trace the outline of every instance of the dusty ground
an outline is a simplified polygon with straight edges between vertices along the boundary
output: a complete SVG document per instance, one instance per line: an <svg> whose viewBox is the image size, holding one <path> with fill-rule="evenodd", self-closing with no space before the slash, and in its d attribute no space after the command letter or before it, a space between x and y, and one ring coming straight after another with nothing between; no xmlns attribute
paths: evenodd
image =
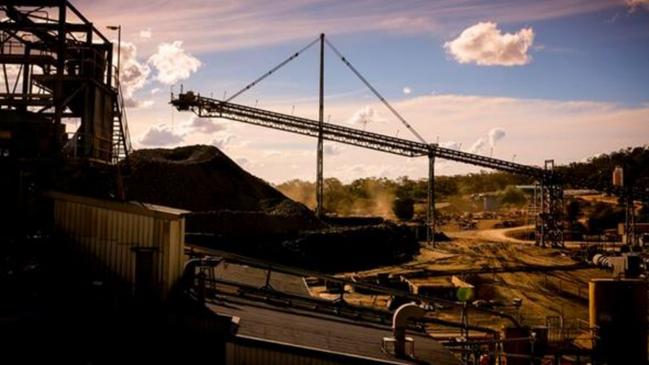
<svg viewBox="0 0 649 365"><path fill-rule="evenodd" d="M593 278L611 276L606 272L593 268L579 268L570 255L571 251L536 247L532 243L507 237L506 233L513 229L489 229L449 233L453 241L439 244L437 248L424 248L418 256L406 264L383 267L367 271L344 274L371 277L379 273L386 273L424 280L438 280L441 275L458 275L475 286L476 294L474 299L493 300L496 304L493 309L512 314L528 325L545 325L547 317L562 316L568 325L588 318L588 281ZM500 317L469 311L470 323L499 329L509 321ZM345 298L350 302L367 305L385 306L388 297L348 293ZM459 321L459 309L449 308L437 313L438 318ZM514 298L522 299L522 305L518 311L511 303ZM333 296L322 292L324 288L312 288L313 292L325 297ZM541 270L525 271L537 266Z"/></svg>

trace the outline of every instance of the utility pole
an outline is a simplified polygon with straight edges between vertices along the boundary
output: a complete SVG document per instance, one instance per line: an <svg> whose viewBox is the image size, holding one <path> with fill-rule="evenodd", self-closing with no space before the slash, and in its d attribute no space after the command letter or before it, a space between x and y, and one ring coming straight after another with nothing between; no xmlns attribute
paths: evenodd
<svg viewBox="0 0 649 365"><path fill-rule="evenodd" d="M316 214L319 218L323 216L323 194L324 190L323 183L323 129L324 107L324 44L325 36L323 32L320 36L320 66L319 89L319 125L318 132L317 155L317 166L316 189Z"/></svg>
<svg viewBox="0 0 649 365"><path fill-rule="evenodd" d="M119 87L120 66L121 56L121 25L116 25L118 26L107 26L107 29L118 32L118 39L117 60L117 64L116 73L117 85L115 86Z"/></svg>

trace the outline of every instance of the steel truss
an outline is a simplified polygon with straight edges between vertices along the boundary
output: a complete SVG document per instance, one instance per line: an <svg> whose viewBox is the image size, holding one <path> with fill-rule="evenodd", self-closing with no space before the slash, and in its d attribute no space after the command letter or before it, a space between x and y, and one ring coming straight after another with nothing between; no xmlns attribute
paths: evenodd
<svg viewBox="0 0 649 365"><path fill-rule="evenodd" d="M427 211L427 239L429 243L434 242L434 172L433 165L436 157L511 173L529 176L543 183L539 214L537 218L537 241L539 245L563 246L563 238L561 218L563 214L563 192L553 168L553 162L547 160L545 169L441 147L436 144L428 144L356 129L330 123L323 123L313 120L204 97L189 91L172 98L171 104L181 111L191 110L201 117L226 119L318 138L321 127L323 139L378 151L409 157L427 156L429 160L429 207Z"/></svg>
<svg viewBox="0 0 649 365"><path fill-rule="evenodd" d="M131 148L119 85L113 65L113 44L82 14L66 0L7 0L0 3L0 92L0 111L14 119L47 121L42 128L61 128L64 119L76 119L79 123L79 128L65 144L65 139L57 141L57 148L65 154L110 163L125 157ZM6 128L21 129L22 125L13 125Z"/></svg>
<svg viewBox="0 0 649 365"><path fill-rule="evenodd" d="M554 247L564 247L563 226L564 209L563 188L550 173L554 170L554 160L545 160L545 169L548 173L547 178L541 181L540 192L538 195L540 211L536 219L535 239L536 245L543 247L549 246Z"/></svg>
<svg viewBox="0 0 649 365"><path fill-rule="evenodd" d="M331 123L323 123L323 138L327 140L408 157L415 157L428 156L432 151L436 157L502 171L529 176L542 180L553 174L539 167L530 166L442 147L435 144L428 144L356 129ZM260 109L201 96L190 91L180 94L170 102L179 110L191 110L200 117L229 119L250 124L314 137L318 136L319 121Z"/></svg>

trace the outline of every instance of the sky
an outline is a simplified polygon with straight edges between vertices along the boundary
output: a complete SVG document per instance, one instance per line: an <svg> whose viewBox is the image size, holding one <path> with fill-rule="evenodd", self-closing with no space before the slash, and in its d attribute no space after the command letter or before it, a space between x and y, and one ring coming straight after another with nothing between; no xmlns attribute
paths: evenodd
<svg viewBox="0 0 649 365"><path fill-rule="evenodd" d="M106 29L106 25L122 25L121 76L132 140L136 148L171 147L198 143L216 145L248 171L275 184L292 179L315 180L316 139L228 121L201 119L190 113L174 111L168 103L171 91L192 90L217 99L232 94L318 37L321 32L387 98L405 119L430 143L532 165L542 165L547 158L560 163L582 161L599 154L649 143L649 0L608 1L590 0L562 1L393 1L389 0L219 1L207 0L173 1L79 0L73 4L110 38L116 38L115 32ZM329 49L325 50L325 116L330 122L414 140L413 136L371 93ZM239 103L317 119L319 48L315 45L251 90L232 100ZM426 158L405 158L325 141L324 175L346 181L367 176L420 178L427 175ZM480 168L439 160L435 172L444 175L474 172Z"/></svg>

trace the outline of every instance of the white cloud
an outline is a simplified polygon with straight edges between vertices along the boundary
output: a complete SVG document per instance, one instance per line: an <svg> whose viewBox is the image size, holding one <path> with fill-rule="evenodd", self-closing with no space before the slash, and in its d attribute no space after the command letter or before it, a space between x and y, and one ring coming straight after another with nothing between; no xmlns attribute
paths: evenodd
<svg viewBox="0 0 649 365"><path fill-rule="evenodd" d="M649 9L649 0L626 0L625 2L630 13L632 13L637 10L638 7L644 7L645 9Z"/></svg>
<svg viewBox="0 0 649 365"><path fill-rule="evenodd" d="M140 144L150 147L163 147L177 145L184 141L184 135L180 134L177 134L167 126L164 124L159 124L151 127L140 140Z"/></svg>
<svg viewBox="0 0 649 365"><path fill-rule="evenodd" d="M454 57L456 61L463 64L472 63L483 66L514 66L525 65L531 61L531 56L527 53L533 43L535 34L531 27L522 29L515 33L503 33L497 27L497 23L491 22L479 22L463 31L457 38L444 44L444 47L447 53Z"/></svg>
<svg viewBox="0 0 649 365"><path fill-rule="evenodd" d="M8 64L4 65L5 69L1 68L0 67L0 71L2 71L2 82L4 85L4 81L5 71L6 69L6 75L10 84L9 87L12 88L14 83L16 82L16 78L18 78L18 83L21 83L20 82L22 74L20 71L23 69L18 65L11 64Z"/></svg>
<svg viewBox="0 0 649 365"><path fill-rule="evenodd" d="M542 165L544 160L552 158L561 164L579 160L597 153L614 151L624 147L646 145L649 132L649 103L637 106L593 101L567 101L472 95L438 94L406 98L394 103L394 107L402 113L419 133L425 136L440 136L440 144L450 148L461 145L463 151L468 151L477 139L482 141L472 148L483 155L489 153L488 132L495 127L503 129L508 136L497 141L494 156L509 160L516 154L516 162L532 165ZM263 179L277 183L294 178L313 179L315 175L315 138L239 123L231 123L227 130L208 136L197 133L184 135L184 143L209 143L230 133L238 137L231 139L225 150L232 159L245 158L250 162L244 167ZM336 163L325 163L325 175L348 180L361 176L371 176L389 171L389 177L405 175L415 178L427 177L427 158L407 158L347 145L339 144L343 149L339 155L329 158L336 159ZM358 102L341 101L328 103L327 112L339 117L331 120L342 120L359 110ZM436 173L443 175L477 172L482 168L454 162L436 165ZM373 132L392 136L396 127L401 128L400 137L410 137L396 120L388 123L376 123L371 126ZM134 136L143 136L158 117L152 114L150 118L140 119L130 125ZM295 105L298 110L313 110L312 116L317 115L317 100ZM379 111L382 105L378 102L361 104ZM176 134L184 134L184 129L175 129ZM244 145L239 138L247 138ZM300 166L293 170L290 165Z"/></svg>
<svg viewBox="0 0 649 365"><path fill-rule="evenodd" d="M140 31L139 34L140 38L145 39L149 39L152 37L152 33L151 28L147 28Z"/></svg>
<svg viewBox="0 0 649 365"><path fill-rule="evenodd" d="M134 97L134 93L145 85L148 77L150 73L150 69L148 65L138 60L137 55L137 48L134 44L124 41L121 42L120 57L120 75L119 75L122 93L127 107L138 107L144 105L141 101L136 100ZM117 54L115 52L115 58L117 58Z"/></svg>
<svg viewBox="0 0 649 365"><path fill-rule="evenodd" d="M455 150L459 150L460 149L462 144L458 142L452 141L447 141L439 144L440 146L441 147Z"/></svg>
<svg viewBox="0 0 649 365"><path fill-rule="evenodd" d="M478 154L482 152L486 144L486 142L485 138L481 137L479 137L469 149L468 152Z"/></svg>
<svg viewBox="0 0 649 365"><path fill-rule="evenodd" d="M493 128L489 131L488 135L489 139L489 143L492 148L494 147L497 141L505 137L506 133L504 129L500 128Z"/></svg>
<svg viewBox="0 0 649 365"><path fill-rule="evenodd" d="M149 58L149 63L157 70L156 80L164 84L170 85L182 80L187 79L192 73L196 72L201 65L201 61L186 52L182 46L182 41L175 41L171 43L161 43L158 47L157 52Z"/></svg>
<svg viewBox="0 0 649 365"><path fill-rule="evenodd" d="M250 160L246 158L238 158L234 161L239 165L244 167L250 164Z"/></svg>
<svg viewBox="0 0 649 365"><path fill-rule="evenodd" d="M217 123L210 118L206 118L200 117L193 115L189 121L182 126L187 128L193 132L197 132L205 134L211 134L226 129L226 126L222 123Z"/></svg>
<svg viewBox="0 0 649 365"><path fill-rule="evenodd" d="M128 105L127 103L126 107L132 107L144 109L152 107L155 103L154 100L145 100L143 101L139 101L134 105Z"/></svg>
<svg viewBox="0 0 649 365"><path fill-rule="evenodd" d="M411 94L412 90L410 87L406 86L405 88L404 86L402 90L403 94L407 95Z"/></svg>
<svg viewBox="0 0 649 365"><path fill-rule="evenodd" d="M374 0L369 7L365 1L327 1L325 6L319 6L317 12L313 12L313 1L299 2L291 0L263 1L259 0L243 1L219 1L207 0L185 1L179 7L177 2L162 0L136 1L130 0L113 0L109 1L86 1L82 10L93 22L109 24L119 23L126 29L144 29L148 27L155 29L155 37L168 40L185 39L185 46L193 52L207 53L218 51L257 47L269 45L307 42L316 37L313 24L318 24L318 30L334 38L346 34L368 32L422 34L439 36L460 25L467 24L467 20L480 20L487 14L505 24L530 23L545 19L554 19L577 14L587 14L620 6L613 0L584 0L568 2L562 0L498 2L494 1L422 1L408 2L408 6L400 6L392 0ZM214 19L218 19L219 25L215 26ZM137 2L137 12L133 6Z"/></svg>
<svg viewBox="0 0 649 365"><path fill-rule="evenodd" d="M371 107L365 106L355 112L351 118L347 120L347 123L356 126L362 126L364 129L368 124L383 121L383 119L379 117L377 112Z"/></svg>
<svg viewBox="0 0 649 365"><path fill-rule="evenodd" d="M154 88L150 90L150 94L153 95L154 95L160 92L162 90L159 88Z"/></svg>
<svg viewBox="0 0 649 365"><path fill-rule="evenodd" d="M232 141L236 138L236 136L232 134L224 134L226 135L219 136L212 141L212 144L222 150L225 149L230 146Z"/></svg>
<svg viewBox="0 0 649 365"><path fill-rule="evenodd" d="M323 151L325 155L332 156L340 155L343 150L344 149L336 144L325 144L323 147Z"/></svg>

